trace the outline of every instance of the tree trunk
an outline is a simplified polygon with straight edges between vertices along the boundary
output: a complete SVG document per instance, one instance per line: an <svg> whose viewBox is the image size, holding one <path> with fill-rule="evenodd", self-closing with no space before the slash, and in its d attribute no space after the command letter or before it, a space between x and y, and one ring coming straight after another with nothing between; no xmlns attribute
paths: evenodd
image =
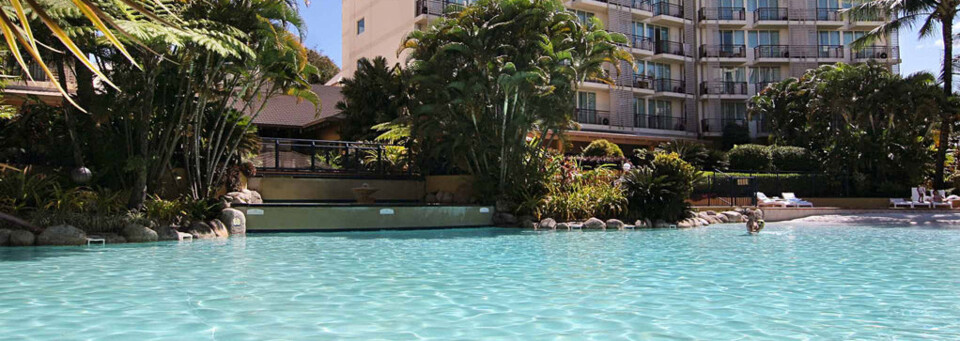
<svg viewBox="0 0 960 341"><path fill-rule="evenodd" d="M84 167L84 162L80 145L77 140L76 126L74 118L71 114L73 107L69 105L63 105L63 112L67 130L71 145L75 166L76 168ZM58 80L63 87L67 89L66 69L63 58L59 58L57 61Z"/></svg>
<svg viewBox="0 0 960 341"><path fill-rule="evenodd" d="M154 99L155 89L154 82L157 77L157 64L144 65L144 86L140 106L133 116L135 117L133 138L135 146L133 158L136 160L133 171L134 181L131 188L131 195L128 201L128 208L133 209L137 209L141 208L146 199L148 186L148 173L150 157L149 147L150 123L154 107Z"/></svg>
<svg viewBox="0 0 960 341"><path fill-rule="evenodd" d="M948 112L941 112L941 123L939 141L939 146L936 157L936 166L934 178L934 187L937 189L944 189L944 171L947 151L949 146L952 124L952 113ZM944 94L949 98L952 94L952 80L953 76L952 51L953 38L952 34L953 18L948 18L942 21L942 37L944 45L943 64L943 69L942 73Z"/></svg>

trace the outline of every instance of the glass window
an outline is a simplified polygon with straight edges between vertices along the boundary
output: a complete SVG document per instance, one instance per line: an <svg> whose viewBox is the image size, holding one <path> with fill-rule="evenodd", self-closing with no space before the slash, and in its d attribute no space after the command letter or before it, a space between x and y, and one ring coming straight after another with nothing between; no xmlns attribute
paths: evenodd
<svg viewBox="0 0 960 341"><path fill-rule="evenodd" d="M649 110L649 115L654 116L672 116L672 102L668 101L660 100L651 100L648 102Z"/></svg>
<svg viewBox="0 0 960 341"><path fill-rule="evenodd" d="M646 109L645 100L641 98L635 98L637 97L634 98L633 107L634 115L638 116L642 116L646 114Z"/></svg>
<svg viewBox="0 0 960 341"><path fill-rule="evenodd" d="M748 41L749 47L754 48L758 46L765 45L780 45L779 35L779 31L774 31L764 30L762 31L750 31L748 35Z"/></svg>
<svg viewBox="0 0 960 341"><path fill-rule="evenodd" d="M780 81L780 67L755 67L751 69L750 82L756 84L764 84L776 82Z"/></svg>
<svg viewBox="0 0 960 341"><path fill-rule="evenodd" d="M647 25L647 37L652 40L657 41L665 40L669 40L669 30L667 27L663 27L652 25Z"/></svg>
<svg viewBox="0 0 960 341"><path fill-rule="evenodd" d="M745 69L742 67L724 67L720 69L720 77L723 82L745 82Z"/></svg>
<svg viewBox="0 0 960 341"><path fill-rule="evenodd" d="M746 102L721 102L721 118L724 120L744 120L746 117Z"/></svg>
<svg viewBox="0 0 960 341"><path fill-rule="evenodd" d="M580 10L576 10L575 12L578 18L583 25L586 25L590 23L590 19L594 17L594 13L584 11Z"/></svg>
<svg viewBox="0 0 960 341"><path fill-rule="evenodd" d="M843 33L844 41L844 45L849 46L856 40L861 38L868 32L862 31L847 31Z"/></svg>
<svg viewBox="0 0 960 341"><path fill-rule="evenodd" d="M596 110L596 93L590 92L586 92L580 91L582 92L578 92L578 108L592 110Z"/></svg>
<svg viewBox="0 0 960 341"><path fill-rule="evenodd" d="M671 79L671 69L669 64L657 63L649 63L647 70L648 74L651 78L658 79Z"/></svg>
<svg viewBox="0 0 960 341"><path fill-rule="evenodd" d="M819 45L841 45L840 38L840 32L836 31L819 31Z"/></svg>
<svg viewBox="0 0 960 341"><path fill-rule="evenodd" d="M365 18L361 18L358 22L357 20L357 33L358 35L364 33L365 29Z"/></svg>
<svg viewBox="0 0 960 341"><path fill-rule="evenodd" d="M634 20L633 24L633 28L632 33L635 36L640 37L644 36L644 32L645 32L644 28L644 24L640 22L635 22Z"/></svg>
<svg viewBox="0 0 960 341"><path fill-rule="evenodd" d="M744 31L720 30L719 33L719 37L720 45L744 45Z"/></svg>

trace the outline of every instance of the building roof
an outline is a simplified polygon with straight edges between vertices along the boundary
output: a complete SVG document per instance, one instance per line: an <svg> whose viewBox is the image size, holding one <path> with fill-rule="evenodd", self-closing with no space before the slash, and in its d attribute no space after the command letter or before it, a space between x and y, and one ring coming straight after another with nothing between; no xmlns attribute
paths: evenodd
<svg viewBox="0 0 960 341"><path fill-rule="evenodd" d="M254 120L254 124L262 126L298 128L305 128L337 116L341 112L335 108L337 104L342 99L341 88L335 86L313 85L312 89L318 96L320 100L321 111L318 113L316 108L311 102L299 99L293 96L281 95L272 97L262 111Z"/></svg>

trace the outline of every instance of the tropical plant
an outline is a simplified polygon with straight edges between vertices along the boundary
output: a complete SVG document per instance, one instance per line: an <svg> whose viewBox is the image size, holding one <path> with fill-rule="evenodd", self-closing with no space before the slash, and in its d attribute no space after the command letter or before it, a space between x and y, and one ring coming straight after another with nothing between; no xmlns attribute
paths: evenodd
<svg viewBox="0 0 960 341"><path fill-rule="evenodd" d="M735 146L738 145L751 143L751 140L749 128L743 125L734 123L729 123L724 126L722 130L721 143L723 150L729 150Z"/></svg>
<svg viewBox="0 0 960 341"><path fill-rule="evenodd" d="M881 195L881 184L886 188L883 192L911 187L921 183L926 175L923 170L929 169L933 159L930 148L935 145L933 130L946 100L935 84L933 75L922 73L904 77L893 74L882 65L868 64L854 66L841 63L810 70L801 77L788 79L771 86L752 99L749 109L751 115L762 115L771 122L771 142L778 145L803 147L815 154L824 172L834 176L847 178L857 182L856 187L863 189L863 195ZM731 156L731 168L735 168Z"/></svg>
<svg viewBox="0 0 960 341"><path fill-rule="evenodd" d="M574 97L577 87L588 78L610 83L614 82L603 65L611 64L617 68L632 61L631 55L617 45L627 43L625 36L604 31L598 21L586 26L558 0L478 0L454 16L441 18L426 31L413 31L404 41L402 49L409 52L410 59L406 64L412 74L409 86L412 95L410 109L399 117L394 127L408 130L412 147L429 165L434 160L447 161L491 184L492 191L480 194L487 200L507 192L509 178L531 156L550 145L564 130L573 125ZM541 135L536 144L525 143L531 135Z"/></svg>
<svg viewBox="0 0 960 341"><path fill-rule="evenodd" d="M622 184L628 203L628 211L632 218L648 220L648 224L661 220L670 223L674 223L687 218L692 214L690 204L686 201L692 193L695 183L699 181L701 175L693 166L683 160L675 153L656 153L650 165L631 170L624 175Z"/></svg>
<svg viewBox="0 0 960 341"><path fill-rule="evenodd" d="M622 158L624 154L619 146L605 139L593 140L587 147L585 147L581 154L586 157L607 157Z"/></svg>
<svg viewBox="0 0 960 341"><path fill-rule="evenodd" d="M913 27L920 24L918 32L919 38L924 38L934 36L938 25L943 45L942 68L940 79L943 84L943 93L946 98L953 95L954 56L953 52L955 35L953 28L960 5L960 0L867 0L851 8L849 12L854 20L876 20L876 18L886 18L885 23L872 30L854 42L853 48L858 49L868 46L878 40L898 34L900 29ZM956 119L956 112L951 109L938 111L939 127L937 139L937 149L933 180L935 188L944 188L944 170L947 151L950 147L951 128Z"/></svg>
<svg viewBox="0 0 960 341"><path fill-rule="evenodd" d="M575 163L570 161L564 161L560 158L554 158L552 162L564 162L560 167L551 167L553 173L549 174L549 179L545 183L546 194L538 201L535 213L537 217L552 217L556 219L569 220L586 219L591 217L612 218L620 217L626 211L627 201L622 190L617 182L618 176L616 171L607 167L600 167L590 170L584 170Z"/></svg>
<svg viewBox="0 0 960 341"><path fill-rule="evenodd" d="M405 72L400 69L398 65L389 67L385 58L377 57L372 60L361 58L358 62L358 68L352 76L341 81L343 100L335 105L344 117L340 130L341 139L349 141L368 141L376 138L381 134L376 130L371 128L375 125L395 120L405 108L407 102L404 85Z"/></svg>
<svg viewBox="0 0 960 341"><path fill-rule="evenodd" d="M767 146L750 144L744 145L737 145L727 153L730 169L735 170L765 171L769 171L773 169L773 157L771 151Z"/></svg>
<svg viewBox="0 0 960 341"><path fill-rule="evenodd" d="M308 62L318 70L318 74L308 75L308 82L311 84L324 84L335 76L340 72L340 68L327 56L313 49L308 49L307 54Z"/></svg>
<svg viewBox="0 0 960 341"><path fill-rule="evenodd" d="M769 146L771 157L772 167L778 171L788 171L803 172L816 171L819 167L819 163L814 154L805 148L789 146Z"/></svg>
<svg viewBox="0 0 960 341"><path fill-rule="evenodd" d="M722 151L711 148L702 143L689 140L684 140L678 139L660 144L655 150L664 153L675 153L679 155L681 159L689 163L699 170L708 170L721 169L726 167L726 155Z"/></svg>

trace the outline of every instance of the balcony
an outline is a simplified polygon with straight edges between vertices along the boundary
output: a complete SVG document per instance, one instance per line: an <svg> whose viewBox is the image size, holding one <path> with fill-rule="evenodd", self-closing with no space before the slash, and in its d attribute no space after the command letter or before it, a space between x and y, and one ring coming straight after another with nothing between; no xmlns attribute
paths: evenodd
<svg viewBox="0 0 960 341"><path fill-rule="evenodd" d="M745 13L745 9L742 7L705 7L707 8L700 8L698 17L700 21L709 20L739 21L743 21L746 20Z"/></svg>
<svg viewBox="0 0 960 341"><path fill-rule="evenodd" d="M648 51L654 51L654 41L650 38L643 36L619 32L609 31L607 32L614 33L624 34L627 38L628 42L627 44L617 44L624 47L628 47Z"/></svg>
<svg viewBox="0 0 960 341"><path fill-rule="evenodd" d="M652 4L652 7L654 16L658 16L662 15L684 19L684 13L683 6L667 2L660 2Z"/></svg>
<svg viewBox="0 0 960 341"><path fill-rule="evenodd" d="M853 59L858 61L873 60L899 60L899 47L881 46L871 46L869 47L865 47L859 50L853 51Z"/></svg>
<svg viewBox="0 0 960 341"><path fill-rule="evenodd" d="M756 9L753 16L754 22L767 21L785 21L789 20L789 12L787 8L779 7L762 7Z"/></svg>
<svg viewBox="0 0 960 341"><path fill-rule="evenodd" d="M725 58L746 58L746 45L728 45L724 44L722 45L702 45L700 48L700 57Z"/></svg>
<svg viewBox="0 0 960 341"><path fill-rule="evenodd" d="M653 80L653 87L655 92L667 92L683 94L689 94L684 81L665 78L661 78Z"/></svg>
<svg viewBox="0 0 960 341"><path fill-rule="evenodd" d="M701 95L747 95L747 82L738 82L722 81L720 82L701 82Z"/></svg>
<svg viewBox="0 0 960 341"><path fill-rule="evenodd" d="M665 40L654 41L654 54L667 54L685 57L690 57L688 52L683 43Z"/></svg>
<svg viewBox="0 0 960 341"><path fill-rule="evenodd" d="M460 11L464 9L464 5L448 0L417 0L415 9L416 11L415 16L424 15L431 15L440 16Z"/></svg>
<svg viewBox="0 0 960 341"><path fill-rule="evenodd" d="M622 81L618 82L619 85L636 89L645 90L654 90L654 80L646 75L640 74L636 74L627 81Z"/></svg>
<svg viewBox="0 0 960 341"><path fill-rule="evenodd" d="M763 134L767 134L770 132L769 125L769 120L762 119L758 120L753 120L730 118L708 118L701 120L701 128L703 133L710 134L718 134L722 133L725 127L729 125L733 125L747 128L751 130L751 135Z"/></svg>
<svg viewBox="0 0 960 341"><path fill-rule="evenodd" d="M650 12L654 11L652 5L646 0L631 0L626 2L622 4L625 6L629 6L630 8L642 11Z"/></svg>
<svg viewBox="0 0 960 341"><path fill-rule="evenodd" d="M820 21L833 21L837 22L841 21L841 15L838 8L818 8L813 10L815 15L815 20Z"/></svg>
<svg viewBox="0 0 960 341"><path fill-rule="evenodd" d="M817 59L842 59L844 56L843 45L760 45L753 49L755 59L773 58L786 59L790 58L797 59L806 59L810 58Z"/></svg>
<svg viewBox="0 0 960 341"><path fill-rule="evenodd" d="M576 121L582 124L605 125L610 125L610 112L608 111L599 110L587 108L576 108L575 112L576 114Z"/></svg>
<svg viewBox="0 0 960 341"><path fill-rule="evenodd" d="M638 128L663 130L686 131L687 125L687 119L684 117L649 115L634 115L634 127Z"/></svg>

